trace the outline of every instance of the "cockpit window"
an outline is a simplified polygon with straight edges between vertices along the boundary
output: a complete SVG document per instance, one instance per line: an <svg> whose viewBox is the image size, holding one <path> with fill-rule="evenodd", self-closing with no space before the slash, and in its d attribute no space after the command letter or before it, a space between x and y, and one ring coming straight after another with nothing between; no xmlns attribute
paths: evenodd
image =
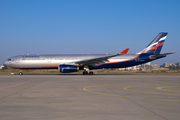
<svg viewBox="0 0 180 120"><path fill-rule="evenodd" d="M11 59L7 59L7 61L11 61Z"/></svg>

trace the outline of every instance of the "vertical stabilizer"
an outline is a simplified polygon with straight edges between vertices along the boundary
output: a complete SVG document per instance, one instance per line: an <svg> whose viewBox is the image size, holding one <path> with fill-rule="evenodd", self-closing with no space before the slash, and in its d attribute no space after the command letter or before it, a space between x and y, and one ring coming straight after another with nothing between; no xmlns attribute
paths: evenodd
<svg viewBox="0 0 180 120"><path fill-rule="evenodd" d="M137 54L139 54L143 53L154 54L159 54L161 50L167 36L167 33L159 33L155 39L142 51Z"/></svg>

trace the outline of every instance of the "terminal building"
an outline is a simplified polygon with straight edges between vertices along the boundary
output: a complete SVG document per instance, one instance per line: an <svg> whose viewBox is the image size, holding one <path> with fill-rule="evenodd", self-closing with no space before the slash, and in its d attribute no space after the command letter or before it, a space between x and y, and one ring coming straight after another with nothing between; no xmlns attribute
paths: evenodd
<svg viewBox="0 0 180 120"><path fill-rule="evenodd" d="M174 67L180 66L180 63L165 63L163 64L159 67L163 67L167 68L171 66Z"/></svg>
<svg viewBox="0 0 180 120"><path fill-rule="evenodd" d="M127 69L125 70L143 70L147 71L148 70L152 70L152 67L150 62L147 63L135 66L125 68ZM158 65L157 64L157 66L158 66Z"/></svg>

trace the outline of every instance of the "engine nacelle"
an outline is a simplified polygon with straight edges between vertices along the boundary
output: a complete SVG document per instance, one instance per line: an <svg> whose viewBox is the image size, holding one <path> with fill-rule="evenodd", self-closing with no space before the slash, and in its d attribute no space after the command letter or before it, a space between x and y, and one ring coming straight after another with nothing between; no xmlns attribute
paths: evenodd
<svg viewBox="0 0 180 120"><path fill-rule="evenodd" d="M61 64L63 65L59 65L59 72L64 73L75 72L79 70L79 67L77 66L71 65Z"/></svg>

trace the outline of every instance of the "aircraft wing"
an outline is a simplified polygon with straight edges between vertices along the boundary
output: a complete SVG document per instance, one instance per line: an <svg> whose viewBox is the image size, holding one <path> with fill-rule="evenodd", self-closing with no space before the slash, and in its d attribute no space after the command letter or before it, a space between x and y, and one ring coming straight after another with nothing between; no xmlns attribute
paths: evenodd
<svg viewBox="0 0 180 120"><path fill-rule="evenodd" d="M74 62L74 64L79 65L77 66L90 65L97 64L105 62L110 58L115 57L121 55L127 54L127 53L129 50L129 48L128 48L123 51L119 53L114 55L110 55L99 57L88 59L86 59Z"/></svg>

